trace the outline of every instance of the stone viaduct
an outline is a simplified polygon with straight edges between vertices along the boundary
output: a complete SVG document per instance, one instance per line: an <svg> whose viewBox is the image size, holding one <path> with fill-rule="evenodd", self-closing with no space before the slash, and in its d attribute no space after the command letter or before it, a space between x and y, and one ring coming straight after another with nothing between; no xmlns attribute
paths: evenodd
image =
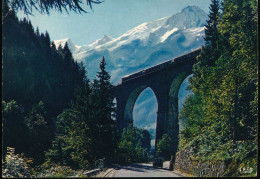
<svg viewBox="0 0 260 179"><path fill-rule="evenodd" d="M122 79L122 83L114 87L114 95L117 101L116 118L118 128L121 130L126 127L133 122L133 109L136 101L139 95L142 91L148 87L150 87L154 93L156 97L158 104L157 120L156 129L156 136L155 143L157 143L159 139L161 139L162 135L166 133L170 136L173 142L172 144L173 148L172 155L173 153L174 157L177 150L179 129L178 116L178 94L180 86L185 78L192 73L193 66L196 61L196 57L200 53L201 49L198 49L191 52L173 59L157 65L123 77Z"/></svg>

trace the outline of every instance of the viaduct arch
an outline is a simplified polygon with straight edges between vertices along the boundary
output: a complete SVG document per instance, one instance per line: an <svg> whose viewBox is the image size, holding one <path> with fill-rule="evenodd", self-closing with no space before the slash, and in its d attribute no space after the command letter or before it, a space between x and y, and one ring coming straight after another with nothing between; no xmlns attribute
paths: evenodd
<svg viewBox="0 0 260 179"><path fill-rule="evenodd" d="M172 140L173 151L171 151L174 157L177 150L178 142L179 127L178 118L178 94L180 86L185 78L191 74L193 66L196 61L196 57L200 54L201 49L198 49L191 52L173 59L157 65L123 77L122 79L122 83L114 87L114 95L117 101L116 118L117 125L119 130L121 131L130 124L133 124L133 110L135 102L140 94L145 88L150 87L154 93L157 99L158 106L157 119L155 144L159 141L164 134L168 134Z"/></svg>

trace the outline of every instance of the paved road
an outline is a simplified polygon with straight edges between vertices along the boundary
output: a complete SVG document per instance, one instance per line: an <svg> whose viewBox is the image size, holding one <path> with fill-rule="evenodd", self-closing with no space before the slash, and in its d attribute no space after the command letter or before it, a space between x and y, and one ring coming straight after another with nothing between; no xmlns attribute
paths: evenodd
<svg viewBox="0 0 260 179"><path fill-rule="evenodd" d="M181 175L174 173L174 172L167 169L155 168L152 167L152 163L135 163L137 164L133 164L126 166L122 166L119 168L113 170L105 177L181 177Z"/></svg>

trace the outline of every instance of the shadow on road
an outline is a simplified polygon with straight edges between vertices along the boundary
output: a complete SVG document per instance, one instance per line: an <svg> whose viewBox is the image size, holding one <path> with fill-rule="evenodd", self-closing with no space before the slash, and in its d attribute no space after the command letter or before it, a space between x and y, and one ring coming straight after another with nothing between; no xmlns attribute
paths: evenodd
<svg viewBox="0 0 260 179"><path fill-rule="evenodd" d="M147 173L150 171L148 170L158 171L165 170L169 171L169 169L163 168L155 168L151 166L149 166L142 164L134 163L136 164L133 164L125 166L124 166L119 167L122 169L134 171L139 172L143 172Z"/></svg>

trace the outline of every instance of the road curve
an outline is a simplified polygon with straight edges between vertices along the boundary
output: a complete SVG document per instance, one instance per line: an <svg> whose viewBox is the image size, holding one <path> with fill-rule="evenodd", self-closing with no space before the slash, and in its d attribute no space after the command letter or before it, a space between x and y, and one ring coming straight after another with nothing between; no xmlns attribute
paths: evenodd
<svg viewBox="0 0 260 179"><path fill-rule="evenodd" d="M121 166L120 168L116 168L107 175L104 177L182 177L182 176L167 169L155 168L153 168L151 163L137 163L133 164L125 166Z"/></svg>

